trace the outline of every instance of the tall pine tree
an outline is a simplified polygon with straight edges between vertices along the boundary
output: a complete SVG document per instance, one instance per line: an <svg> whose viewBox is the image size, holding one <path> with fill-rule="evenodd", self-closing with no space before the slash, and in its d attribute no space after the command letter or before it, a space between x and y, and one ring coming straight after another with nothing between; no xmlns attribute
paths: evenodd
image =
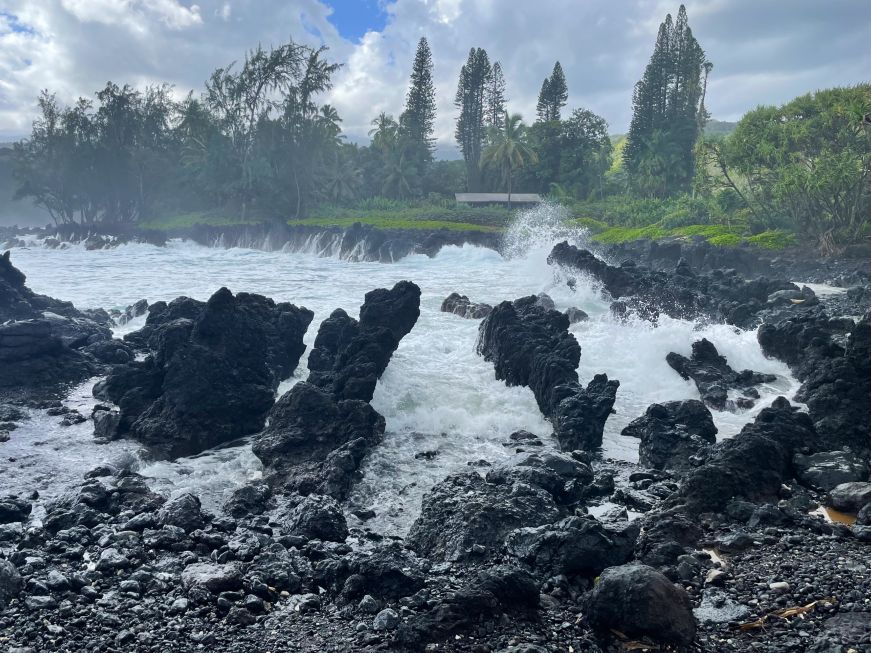
<svg viewBox="0 0 871 653"><path fill-rule="evenodd" d="M623 157L632 187L644 195L663 196L688 189L694 173L694 146L700 132L700 116L704 81L710 65L689 27L685 6L681 5L676 22L668 15L660 26L653 53L642 78L636 85L633 97L633 116Z"/></svg>
<svg viewBox="0 0 871 653"><path fill-rule="evenodd" d="M472 48L466 62L461 69L455 101L455 105L460 111L456 127L455 136L466 164L467 176L467 184L470 191L480 190L482 179L480 165L481 155L486 134L484 101L486 84L492 73L492 69L486 51L481 48Z"/></svg>
<svg viewBox="0 0 871 653"><path fill-rule="evenodd" d="M543 81L538 98L536 109L537 117L537 122L546 122L549 120L550 104L550 78L546 77Z"/></svg>
<svg viewBox="0 0 871 653"><path fill-rule="evenodd" d="M506 85L501 65L498 61L493 64L490 77L487 81L485 92L485 106L486 112L485 123L487 127L493 127L499 130L503 129L505 117L507 100L505 96L505 91Z"/></svg>
<svg viewBox="0 0 871 653"><path fill-rule="evenodd" d="M426 165L432 161L434 144L433 136L435 115L435 90L432 76L433 68L432 54L426 38L422 37L419 42L413 65L405 109L400 118L401 127L415 158L422 164Z"/></svg>
<svg viewBox="0 0 871 653"><path fill-rule="evenodd" d="M561 121L561 110L566 104L568 96L567 82L561 64L557 60L550 76L543 81L537 104L537 114L539 122Z"/></svg>

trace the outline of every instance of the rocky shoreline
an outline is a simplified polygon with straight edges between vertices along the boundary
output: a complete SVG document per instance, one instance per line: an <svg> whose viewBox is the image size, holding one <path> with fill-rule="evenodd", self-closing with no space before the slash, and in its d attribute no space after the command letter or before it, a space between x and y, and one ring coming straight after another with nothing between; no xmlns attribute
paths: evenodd
<svg viewBox="0 0 871 653"><path fill-rule="evenodd" d="M57 228L29 229L0 226L0 249L10 249L27 245L21 236L37 234L48 247L63 247L65 243L79 243L89 249L111 248L123 243L134 242L164 246L170 238L186 239L208 247L238 247L275 251L307 252L352 261L391 263L415 253L433 257L444 247L468 244L503 252L504 246L502 233L459 230L384 229L357 223L348 228L293 225L278 223L257 223L249 225L197 225L165 231L139 228L132 225L101 225L90 227L63 225ZM671 271L682 260L692 269L700 273L731 270L745 277L768 277L847 287L871 284L871 245L859 244L849 246L836 256L821 257L813 248L799 247L776 251L747 247L722 247L710 244L702 237L670 237L659 241L646 239L611 245L596 245L599 255L613 262L631 261L658 271Z"/></svg>
<svg viewBox="0 0 871 653"><path fill-rule="evenodd" d="M806 412L779 397L733 438L718 441L711 413L753 399L761 374L734 370L707 339L694 343L692 358L669 355L674 372L696 382L702 400L653 404L623 431L639 439L640 464L604 459L597 449L620 382L600 375L585 387L577 383L581 346L567 329L572 318L535 295L486 308L460 295L448 297L442 310L481 322L478 350L507 385L529 385L555 432L559 450L525 430L509 436L512 459L447 476L426 495L406 539L385 537L366 528L367 513L346 517L342 504L360 476L360 462L380 443L385 419L369 404L378 379L419 317L420 288L407 281L368 293L356 319L339 309L321 323L309 361L310 376L276 399L274 389L298 366L312 314L303 307L221 288L207 303L184 298L150 305L144 329L113 340L110 315L32 293L7 252L0 261L0 428L12 438L23 407L61 401L69 384L100 373L107 378L94 390L102 403L88 416L100 438L133 437L165 457L199 451L248 433L265 468L264 480L243 487L217 512L205 512L194 494L164 498L131 469L102 467L89 471L79 487L48 503L34 496L0 497L0 643L10 651L186 651L218 646L230 651L463 651L513 653L641 650L871 652L871 291L866 284L829 298L789 283L792 275L755 278L683 259L649 267L650 257L617 266L563 242L549 256L556 276L571 287L580 275L593 276L612 300L613 315L656 322L662 314L756 328L763 351L789 365L803 385L795 400L807 404ZM397 253L397 240L363 240L362 252Z"/></svg>

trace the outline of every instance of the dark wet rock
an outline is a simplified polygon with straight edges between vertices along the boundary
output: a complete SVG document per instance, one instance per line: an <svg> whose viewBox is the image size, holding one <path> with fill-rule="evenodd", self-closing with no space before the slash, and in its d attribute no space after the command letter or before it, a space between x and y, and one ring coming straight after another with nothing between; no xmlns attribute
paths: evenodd
<svg viewBox="0 0 871 653"><path fill-rule="evenodd" d="M400 341L413 327L420 313L420 288L411 282L401 281L391 289L376 289L366 294L358 322L339 309L328 318L319 330L309 361L310 376L308 382L327 390L336 400L353 399L371 401L377 381L383 373Z"/></svg>
<svg viewBox="0 0 871 653"><path fill-rule="evenodd" d="M498 566L481 571L456 590L435 601L428 602L429 610L410 615L407 621L400 625L397 640L403 646L411 650L422 648L423 644L455 635L471 628L483 619L495 616L502 612L509 614L525 614L538 606L539 594L535 583L527 573L512 567Z"/></svg>
<svg viewBox="0 0 871 653"><path fill-rule="evenodd" d="M615 630L631 638L649 638L654 641L687 647L695 638L696 624L690 599L685 590L675 585L659 572L647 566L636 564L608 568L602 573L588 600L587 620L596 630L605 635L609 635Z"/></svg>
<svg viewBox="0 0 871 653"><path fill-rule="evenodd" d="M814 453L810 455L794 454L793 463L797 479L805 485L824 492L828 492L843 483L863 481L867 480L869 473L868 463L849 450Z"/></svg>
<svg viewBox="0 0 871 653"><path fill-rule="evenodd" d="M0 257L0 323L11 321L27 320L42 318L44 313L48 312L62 317L87 319L86 315L76 309L72 303L59 300L35 293L26 286L26 276L11 264L10 252L6 251Z"/></svg>
<svg viewBox="0 0 871 653"><path fill-rule="evenodd" d="M791 461L795 452L816 442L817 435L810 417L789 404L784 398L779 397L769 407L762 410L753 422L748 424L733 438L719 443L704 464L688 474L678 494L671 500L672 504L683 504L693 512L716 511L723 510L732 498L740 498L755 502L777 499L783 482L792 475Z"/></svg>
<svg viewBox="0 0 871 653"><path fill-rule="evenodd" d="M399 614L390 607L379 612L374 618L372 626L375 631L384 631L393 630L398 627L400 620Z"/></svg>
<svg viewBox="0 0 871 653"><path fill-rule="evenodd" d="M451 313L467 319L481 319L487 317L492 311L493 306L483 303L473 303L467 296L456 293L451 293L443 302L440 310L443 312Z"/></svg>
<svg viewBox="0 0 871 653"><path fill-rule="evenodd" d="M205 524L205 517L201 508L201 503L198 497L189 493L185 493L166 502L157 513L157 523L162 526L175 526L181 528L187 533L202 528Z"/></svg>
<svg viewBox="0 0 871 653"><path fill-rule="evenodd" d="M141 299L126 308L117 320L120 325L126 324L136 318L146 314L148 311L149 305L146 299Z"/></svg>
<svg viewBox="0 0 871 653"><path fill-rule="evenodd" d="M202 563L194 563L186 567L181 574L181 584L189 591L195 588L203 588L215 594L226 591L233 591L242 588L242 575L239 566L233 563L222 564Z"/></svg>
<svg viewBox="0 0 871 653"><path fill-rule="evenodd" d="M859 511L858 510L856 524L863 526L871 526L871 502L867 502Z"/></svg>
<svg viewBox="0 0 871 653"><path fill-rule="evenodd" d="M253 445L253 450L266 468L266 478L272 485L304 494L316 493L343 499L349 490L355 473L367 452L381 440L385 426L384 418L367 403L359 400L336 401L327 391L305 382L299 382L279 399L269 414L269 424Z"/></svg>
<svg viewBox="0 0 871 653"><path fill-rule="evenodd" d="M663 513L650 513L644 517L641 524L642 530L638 538L636 548L636 557L642 562L650 566L659 567L675 564L679 557L694 548L702 535L702 531L699 526L696 519L680 512Z"/></svg>
<svg viewBox="0 0 871 653"><path fill-rule="evenodd" d="M349 574L359 580L358 588L349 594L349 598L356 598L365 594L370 594L378 599L393 600L412 595L424 587L427 576L426 572L428 568L426 562L398 543L394 542L377 545L370 550L354 552L347 558ZM346 583L345 594L349 590Z"/></svg>
<svg viewBox="0 0 871 653"><path fill-rule="evenodd" d="M746 280L734 270L717 270L704 274L696 274L687 261L681 258L669 272L654 270L627 260L619 266L611 266L590 252L563 242L555 246L548 258L548 262L590 275L600 281L610 296L619 302L611 309L619 314L634 313L645 319L656 320L660 312L676 318L689 319L706 316L745 328L758 324L760 312L768 308L768 297L780 290L800 291L798 287L788 281L768 279L764 277Z"/></svg>
<svg viewBox="0 0 871 653"><path fill-rule="evenodd" d="M702 601L698 608L693 609L693 613L698 622L702 624L718 624L737 623L745 621L751 612L748 607L737 602L721 589L711 588L704 591Z"/></svg>
<svg viewBox="0 0 871 653"><path fill-rule="evenodd" d="M639 460L642 465L656 469L667 469L683 471L692 468L716 441L717 430L710 412L701 401L694 400L668 402L649 406L644 415L634 420L622 430L621 435L640 438Z"/></svg>
<svg viewBox="0 0 871 653"><path fill-rule="evenodd" d="M322 495L312 494L298 500L294 505L288 507L279 519L282 531L286 535L302 537L306 540L313 539L336 542L344 542L348 535L348 530L345 518L341 508L334 498Z"/></svg>
<svg viewBox="0 0 871 653"><path fill-rule="evenodd" d="M510 386L523 385L532 389L542 413L551 420L562 449L566 451L577 449L593 450L601 446L604 424L612 411L619 381L609 379L603 374L596 375L585 389L578 381L577 369L582 350L568 330L569 320L563 313L542 308L537 297L529 296L510 302L501 302L480 325L477 349L479 354L494 364L497 378L503 380Z"/></svg>
<svg viewBox="0 0 871 653"><path fill-rule="evenodd" d="M777 291L771 294L767 299L767 305L773 307L793 305L801 304L806 307L813 306L819 304L819 300L813 290L805 285L800 290L792 289L786 289Z"/></svg>
<svg viewBox="0 0 871 653"><path fill-rule="evenodd" d="M4 497L0 497L0 524L20 522L26 522L32 510L31 502L14 495L9 495Z"/></svg>
<svg viewBox="0 0 871 653"><path fill-rule="evenodd" d="M109 339L92 343L81 348L82 352L90 355L99 362L108 365L116 365L129 363L135 359L135 353L131 347L126 343L117 339Z"/></svg>
<svg viewBox="0 0 871 653"><path fill-rule="evenodd" d="M12 598L17 598L23 588L22 579L16 567L10 561L0 559L0 608L4 607Z"/></svg>
<svg viewBox="0 0 871 653"><path fill-rule="evenodd" d="M666 361L683 379L694 381L705 404L717 410L724 410L732 404L728 398L728 390L733 389L747 390L762 383L774 381L777 376L745 370L737 372L728 365L726 358L720 355L713 344L705 338L692 344L692 357L689 359L679 354L672 352L667 355Z"/></svg>
<svg viewBox="0 0 871 653"><path fill-rule="evenodd" d="M424 496L420 515L411 527L406 541L410 547L422 556L445 561L453 561L490 555L501 548L507 534L517 528L537 526L555 521L559 516L559 510L551 495L542 489L519 482L504 485L489 483L474 472L448 476Z"/></svg>
<svg viewBox="0 0 871 653"><path fill-rule="evenodd" d="M582 498L593 478L593 472L590 466L564 454L546 451L518 453L507 461L498 465L486 473L487 483L508 485L519 482L546 490L558 504L564 505L576 503Z"/></svg>
<svg viewBox="0 0 871 653"><path fill-rule="evenodd" d="M121 409L120 431L172 456L192 454L261 429L272 404L274 386L295 368L304 349L302 338L313 313L289 304L276 304L263 296L241 293L235 296L223 287L211 297L194 319L180 318L160 325L155 334L155 352L144 361L116 367L104 382L95 388L96 396L114 401Z"/></svg>
<svg viewBox="0 0 871 653"><path fill-rule="evenodd" d="M871 483L867 482L849 482L838 485L829 492L828 499L831 506L838 510L849 513L856 513L866 505L871 502Z"/></svg>
<svg viewBox="0 0 871 653"><path fill-rule="evenodd" d="M364 456L374 446L379 443L384 431L384 418L369 405L378 379L383 373L400 341L413 327L419 315L420 290L413 282L401 281L390 290L376 289L366 294L358 322L341 310L335 311L321 326L308 362L310 373L308 381L297 384L277 401L269 415L269 424L253 445L253 450L267 468L266 477L270 484L305 495L315 493L342 499L347 495Z"/></svg>
<svg viewBox="0 0 871 653"><path fill-rule="evenodd" d="M20 390L25 389L38 389L45 386L76 383L92 376L96 373L97 367L91 359L82 353L67 346L52 332L53 327L51 321L44 319L29 319L0 325L0 389Z"/></svg>
<svg viewBox="0 0 871 653"><path fill-rule="evenodd" d="M821 307L804 313L765 323L758 329L758 340L765 354L786 361L802 385L795 399L805 403L826 449L846 445L857 451L868 449L871 444L868 435L871 431L871 368L869 352L871 345L871 313L854 325L849 320L831 319Z"/></svg>
<svg viewBox="0 0 871 653"><path fill-rule="evenodd" d="M575 324L589 320L589 315L584 311L575 307L571 307L565 311L565 314L568 319L570 324Z"/></svg>
<svg viewBox="0 0 871 653"><path fill-rule="evenodd" d="M94 435L96 439L107 441L116 439L120 434L121 415L120 411L108 408L104 406L97 406L92 413L92 417L94 424Z"/></svg>
<svg viewBox="0 0 871 653"><path fill-rule="evenodd" d="M267 511L271 506L272 490L266 483L251 483L243 486L234 491L223 507L224 511L232 517L238 518L261 514Z"/></svg>
<svg viewBox="0 0 871 653"><path fill-rule="evenodd" d="M564 574L569 576L576 575L594 577L607 567L623 564L631 559L640 527L636 523L623 522L618 525L606 525L590 517L570 517L556 523L537 527L520 528L511 532L506 539L507 550L513 556L533 566L548 577Z"/></svg>

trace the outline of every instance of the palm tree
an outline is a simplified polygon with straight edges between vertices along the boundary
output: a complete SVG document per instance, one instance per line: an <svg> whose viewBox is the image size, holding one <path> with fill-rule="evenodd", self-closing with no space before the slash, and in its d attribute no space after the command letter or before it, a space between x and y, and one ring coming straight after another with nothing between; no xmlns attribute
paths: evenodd
<svg viewBox="0 0 871 653"><path fill-rule="evenodd" d="M406 155L407 148L398 142L387 154L385 165L385 176L381 191L385 196L402 199L412 194L409 178L414 174L413 165L408 159Z"/></svg>
<svg viewBox="0 0 871 653"><path fill-rule="evenodd" d="M399 134L399 125L392 115L382 112L370 123L374 126L368 133L372 141L373 146L379 149L386 155L396 142Z"/></svg>
<svg viewBox="0 0 871 653"><path fill-rule="evenodd" d="M509 116L505 111L503 124L501 128L495 126L488 128L488 144L481 156L480 166L492 165L500 169L507 184L508 194L508 208L511 204L512 177L515 170L537 162L539 157L528 142L526 126L522 122L521 114L513 114Z"/></svg>
<svg viewBox="0 0 871 653"><path fill-rule="evenodd" d="M333 154L324 164L321 171L321 194L329 200L338 203L348 202L357 198L362 183L360 170L351 157L343 155L339 150L335 150Z"/></svg>

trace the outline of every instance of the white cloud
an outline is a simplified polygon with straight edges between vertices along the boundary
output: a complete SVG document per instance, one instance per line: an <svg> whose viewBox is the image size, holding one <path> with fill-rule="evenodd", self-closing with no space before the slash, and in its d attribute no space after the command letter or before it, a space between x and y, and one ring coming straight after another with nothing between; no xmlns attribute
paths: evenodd
<svg viewBox="0 0 871 653"><path fill-rule="evenodd" d="M433 50L437 91L437 136L442 144L451 145L456 114L453 103L458 72L471 47L484 47L505 69L510 109L532 119L539 87L557 59L562 63L569 85L569 109L584 105L607 118L614 132L625 130L629 120L632 89L649 58L658 25L667 11L676 12L680 0L627 0L619 3L597 0L384 0L389 21L382 31L370 31L355 43L342 38L327 18L333 9L318 0L179 0L0 0L0 11L14 16L30 31L18 31L0 14L0 137L27 133L35 108L35 98L41 88L52 88L66 101L91 94L111 79L120 83L162 79L176 85L179 91L198 90L213 68L241 58L251 47L281 43L289 36L303 42L329 45L332 59L345 63L328 98L339 110L346 132L359 139L366 136L370 120L382 110L397 115L402 109L417 39L426 35ZM688 0L689 23L714 65L707 102L714 116L731 120L760 103L779 103L814 88L867 81L871 67L871 22L855 19L866 14L866 0L820 3L816 0L791 0L788 12L778 0Z"/></svg>

